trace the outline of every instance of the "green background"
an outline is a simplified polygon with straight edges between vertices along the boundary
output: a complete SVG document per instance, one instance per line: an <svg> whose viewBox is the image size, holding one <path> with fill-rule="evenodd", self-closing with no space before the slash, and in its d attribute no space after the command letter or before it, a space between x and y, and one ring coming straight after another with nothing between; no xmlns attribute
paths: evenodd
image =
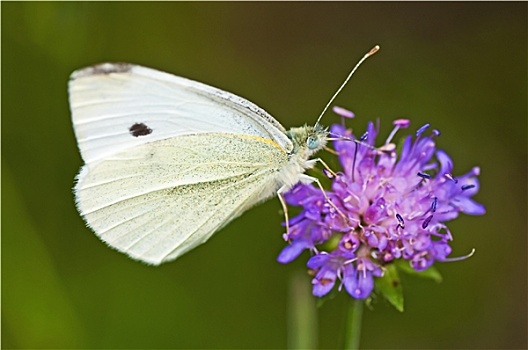
<svg viewBox="0 0 528 350"><path fill-rule="evenodd" d="M455 238L453 256L465 255L474 247L477 254L463 262L436 264L445 279L440 283L404 276L405 312L400 314L382 300L364 313L362 348L527 348L527 228L527 3L57 3L2 3L2 346L8 348L285 348L288 343L288 288L295 271L302 270L308 255L285 267L275 261L283 246L280 207L277 198L247 212L207 243L178 260L156 268L143 265L106 247L87 229L75 209L72 194L73 179L82 163L71 126L67 95L68 75L74 70L97 62L118 61L141 64L210 84L246 97L271 113L286 127L312 123L357 60L376 43L381 46L380 52L366 62L335 102L357 113L352 125L361 132L369 119L381 119L383 136L388 134L393 118L410 118L414 129L427 122L443 132L437 144L454 158L456 176L481 166L481 190L475 199L486 205L488 213L482 217L463 216L449 224ZM343 292L318 309L318 343L323 349L341 346L347 296ZM322 121L327 124L339 121L330 112ZM308 289L310 278L302 275Z"/></svg>

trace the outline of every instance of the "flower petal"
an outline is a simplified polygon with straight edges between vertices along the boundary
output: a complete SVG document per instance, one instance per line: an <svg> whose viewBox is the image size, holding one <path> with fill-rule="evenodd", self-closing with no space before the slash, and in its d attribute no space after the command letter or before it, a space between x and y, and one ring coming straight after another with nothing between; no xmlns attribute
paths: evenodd
<svg viewBox="0 0 528 350"><path fill-rule="evenodd" d="M364 299L369 296L373 289L374 285L373 278L371 272L366 270L358 271L353 264L346 264L344 270L343 281L345 288L349 294L353 297L357 299Z"/></svg>

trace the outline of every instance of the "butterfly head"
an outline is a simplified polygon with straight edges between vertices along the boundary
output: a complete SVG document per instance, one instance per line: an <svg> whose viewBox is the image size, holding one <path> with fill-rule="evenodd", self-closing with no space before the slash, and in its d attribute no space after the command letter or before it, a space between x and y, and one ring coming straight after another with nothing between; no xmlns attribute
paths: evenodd
<svg viewBox="0 0 528 350"><path fill-rule="evenodd" d="M300 127L292 128L287 132L287 135L293 143L294 147L291 153L293 155L298 155L305 159L307 159L326 145L328 136L328 130L318 124L314 126L305 125Z"/></svg>

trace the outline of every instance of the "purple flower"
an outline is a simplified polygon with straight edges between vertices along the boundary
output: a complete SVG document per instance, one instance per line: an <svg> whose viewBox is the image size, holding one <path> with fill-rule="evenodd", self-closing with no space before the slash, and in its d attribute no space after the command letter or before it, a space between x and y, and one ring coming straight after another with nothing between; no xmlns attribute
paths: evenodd
<svg viewBox="0 0 528 350"><path fill-rule="evenodd" d="M343 170L333 177L331 189L326 191L326 196L318 187L311 184L297 184L285 196L288 204L302 207L301 213L289 221L290 230L284 237L288 244L279 255L278 262L289 263L295 259L306 249L312 254L306 265L313 276L313 295L320 297L326 295L337 283L353 297L359 299L368 298L374 287L374 278L383 276L384 267L398 259L407 260L411 267L418 271L426 270L436 261L458 260L450 257L452 236L445 222L456 218L460 212L472 215L483 215L486 209L471 198L479 189L479 168L475 167L467 174L456 177L452 175L453 162L444 151L436 149L435 139L440 133L435 130L427 134L428 125L421 127L414 137L408 136L404 139L399 150L391 141L397 130L409 127L409 121L400 119L394 122L395 128L383 145L374 146L379 127L370 122L366 133L359 139L341 125L333 125L330 130L333 135L344 136L333 143ZM342 110L338 108L334 111L343 116ZM352 117L353 113L347 113L345 117Z"/></svg>

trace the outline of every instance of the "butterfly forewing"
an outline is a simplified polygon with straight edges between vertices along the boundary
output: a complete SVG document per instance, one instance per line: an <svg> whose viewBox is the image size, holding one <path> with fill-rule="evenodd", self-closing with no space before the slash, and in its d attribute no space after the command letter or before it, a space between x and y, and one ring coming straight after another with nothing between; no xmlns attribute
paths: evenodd
<svg viewBox="0 0 528 350"><path fill-rule="evenodd" d="M73 72L69 86L70 102L74 127L82 157L87 164L107 157L113 154L147 142L190 134L216 132L252 135L272 140L289 152L293 147L290 140L285 136L285 130L276 120L263 110L247 100L227 92L190 80L136 65L106 63Z"/></svg>

